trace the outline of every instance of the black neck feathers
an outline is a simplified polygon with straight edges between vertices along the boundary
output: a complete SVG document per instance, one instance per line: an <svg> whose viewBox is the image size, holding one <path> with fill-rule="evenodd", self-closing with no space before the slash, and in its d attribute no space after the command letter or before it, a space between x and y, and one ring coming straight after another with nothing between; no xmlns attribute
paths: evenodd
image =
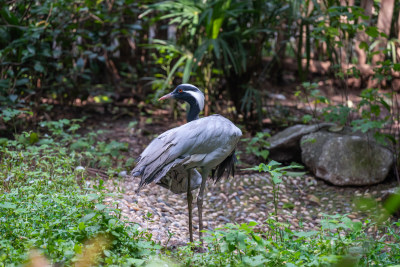
<svg viewBox="0 0 400 267"><path fill-rule="evenodd" d="M190 106L189 110L187 114L187 122L189 122L195 120L199 118L199 114L201 110L200 109L199 105L195 99L193 98L191 98L187 100L187 101Z"/></svg>

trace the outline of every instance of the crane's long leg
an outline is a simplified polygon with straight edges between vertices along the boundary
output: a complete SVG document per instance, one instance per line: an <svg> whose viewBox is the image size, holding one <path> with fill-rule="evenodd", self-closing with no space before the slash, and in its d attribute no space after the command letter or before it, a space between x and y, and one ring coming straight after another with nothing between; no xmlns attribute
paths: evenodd
<svg viewBox="0 0 400 267"><path fill-rule="evenodd" d="M203 228L202 213L203 200L203 196L207 179L209 171L203 170L202 173L202 181L200 189L198 194L197 201L198 210L199 222L199 238L201 242L202 247L203 245L202 232Z"/></svg>
<svg viewBox="0 0 400 267"><path fill-rule="evenodd" d="M187 186L187 197L189 216L189 226L190 242L193 242L193 235L192 218L192 205L193 197L191 191L190 185L191 179L191 172L192 171L188 170L188 174L187 179L188 177Z"/></svg>

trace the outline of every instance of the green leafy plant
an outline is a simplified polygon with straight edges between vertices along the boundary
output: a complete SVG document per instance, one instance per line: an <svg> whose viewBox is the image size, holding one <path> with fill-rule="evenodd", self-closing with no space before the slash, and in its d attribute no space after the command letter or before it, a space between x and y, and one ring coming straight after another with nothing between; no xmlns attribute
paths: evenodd
<svg viewBox="0 0 400 267"><path fill-rule="evenodd" d="M205 90L206 102L217 96L220 92L218 83L222 78L228 82L227 88L234 103L237 112L246 112L241 109L243 97L246 91L246 84L251 78L254 71L262 65L262 54L269 46L264 46L269 37L273 38L276 25L280 23L276 18L287 10L281 1L254 1L250 2L242 1L232 1L210 0L199 2L183 0L161 2L151 5L142 15L148 15L158 11L162 14L156 20L166 21L177 31L176 37L169 40L154 39L148 47L154 48L159 52L156 58L156 62L161 65L165 73L158 74L155 80L156 84L157 94L163 93L164 89L171 84L174 78L188 82L191 76L196 77L193 81ZM247 98L247 102L252 101L254 98ZM163 60L158 59L163 56ZM160 80L163 76L164 81Z"/></svg>
<svg viewBox="0 0 400 267"><path fill-rule="evenodd" d="M307 115L303 116L303 121L306 123L312 120L312 118L318 118L318 111L321 107L320 108L321 104L329 104L329 99L324 96L323 96L318 88L318 83L303 82L301 87L299 87L297 91L295 93L295 97L299 98L300 100L301 101L309 105L309 109L313 112L312 113L313 116Z"/></svg>
<svg viewBox="0 0 400 267"><path fill-rule="evenodd" d="M11 125L14 131L14 134L17 134L17 125L22 123L22 121L18 120L18 117L24 114L27 115L33 115L33 113L29 111L22 110L13 108L5 108L7 109L0 110L0 118L7 124L11 123Z"/></svg>
<svg viewBox="0 0 400 267"><path fill-rule="evenodd" d="M181 247L174 255L185 265L198 266L300 266L331 265L342 266L346 264L353 266L358 265L385 264L389 265L394 264L400 259L398 255L400 248L396 242L386 242L382 240L375 240L367 235L365 230L375 225L369 221L361 222L354 222L344 215L324 215L321 221L321 228L317 231L292 231L287 224L280 223L272 218L263 224L253 222L238 224L228 224L222 228L207 232L205 239L209 249L206 253L201 254L193 253L190 246ZM276 228L282 229L280 238L276 240L270 231ZM390 232L387 241L392 237L398 237L398 233ZM397 227L395 222L391 227Z"/></svg>
<svg viewBox="0 0 400 267"><path fill-rule="evenodd" d="M202 65L207 68L207 64L201 64L205 61L210 60L212 55L217 59L222 59L226 66L232 66L237 74L246 67L246 60L240 37L241 33L237 31L222 31L223 22L228 20L227 13L235 17L240 15L244 11L245 3L234 2L230 1L207 1L203 3L197 3L190 1L182 0L157 3L151 6L147 13L154 9L168 13L160 17L160 19L171 19L170 24L178 23L177 28L187 30L187 37L185 45L161 40L154 40L153 47L159 50L173 52L178 60L174 64L169 73L165 83L169 83L171 79L180 66L184 66L182 78L183 82L187 82L192 72L196 72L197 67ZM228 39L234 43L227 43ZM200 31L205 30L203 34Z"/></svg>
<svg viewBox="0 0 400 267"><path fill-rule="evenodd" d="M352 121L353 131L360 131L364 133L371 132L373 133L376 140L381 143L385 144L385 139L388 138L394 141L394 137L390 135L381 133L379 130L383 128L385 124L389 123L391 107L386 101L384 96L377 91L379 90L370 88L371 89L366 89L361 92L361 100L357 107L357 111L361 112L361 118ZM388 111L388 115L381 116L382 111L384 110Z"/></svg>
<svg viewBox="0 0 400 267"><path fill-rule="evenodd" d="M29 250L36 248L41 249L46 257L53 263L71 264L84 249L87 241L94 240L100 236L104 237L106 243L102 249L102 255L99 259L102 265L128 265L139 260L143 261L162 247L147 239L145 232L139 230L137 225L125 222L120 219L122 213L114 204L105 205L105 198L118 198L116 194L108 191L101 180L89 187L81 188L78 184L78 175L75 170L78 159L77 154L70 154L67 147L58 145L58 143L35 145L20 144L18 140L10 140L0 146L0 166L2 170L0 177L0 233L2 237L0 243L0 265L20 265L27 260Z"/></svg>
<svg viewBox="0 0 400 267"><path fill-rule="evenodd" d="M382 144L386 144L386 140L390 140L392 143L396 143L395 139L393 134L382 133L383 127L391 122L393 118L392 109L388 102L392 100L391 93L381 94L377 88L369 88L362 91L360 96L361 100L356 107L351 107L342 104L336 105L332 105L326 97L320 95L320 91L316 89L318 84L303 83L304 91L297 91L295 95L308 104L314 116L306 115L303 118L304 122L308 122L313 118L320 118L320 113L325 121L333 122L342 126L350 123L353 131L360 131L363 133L373 133L375 140ZM350 120L349 122L351 113L354 117L359 116L361 117ZM321 108L318 108L317 104L324 104L325 106Z"/></svg>
<svg viewBox="0 0 400 267"><path fill-rule="evenodd" d="M273 197L275 213L276 218L278 215L278 208L279 190L279 186L283 181L281 177L285 175L286 176L301 176L305 174L304 172L295 172L289 170L298 169L303 169L304 167L298 164L294 163L288 166L281 166L282 164L273 160L271 160L268 164L262 163L256 167L245 169L248 170L254 170L260 172L266 172L271 176L273 189Z"/></svg>
<svg viewBox="0 0 400 267"><path fill-rule="evenodd" d="M353 110L351 108L345 105L340 104L338 105L330 105L327 107L323 108L323 112L322 114L324 118L325 121L332 122L336 123L343 126L347 124L349 120L350 114Z"/></svg>
<svg viewBox="0 0 400 267"><path fill-rule="evenodd" d="M145 37L142 31L147 25L142 26L138 19L139 7L141 3L125 0L117 0L112 2L79 2L73 4L69 1L51 1L43 0L37 5L19 0L8 3L7 7L1 8L0 25L0 53L1 59L0 106L18 107L23 106L29 106L30 102L36 102L43 97L47 98L50 102L55 100L60 103L70 103L76 99L86 100L91 95L109 95L114 93L113 86L121 86L120 80L123 75L125 81L136 81L141 68L132 68L124 58L130 58L130 62L138 63L136 54L131 52L128 41L137 42ZM137 47L136 52L144 48ZM39 105L31 105L36 109Z"/></svg>
<svg viewBox="0 0 400 267"><path fill-rule="evenodd" d="M260 157L265 160L268 158L269 152L268 150L269 142L265 141L270 137L269 133L267 133L257 132L255 136L250 139L251 138L243 138L242 141L247 143L246 144L246 153L250 155L254 155L258 157Z"/></svg>
<svg viewBox="0 0 400 267"><path fill-rule="evenodd" d="M54 141L66 144L71 151L79 152L81 159L80 165L86 165L92 167L109 168L112 166L119 168L124 168L125 161L121 160L126 157L120 153L128 150L128 143L112 140L108 142L100 140L101 135L106 133L102 129L95 132L90 132L83 136L76 132L80 129L80 125L86 118L82 118L80 119L74 119L70 120L66 119L62 119L58 121L48 121L40 123L41 128L48 132L49 134L45 133L40 139L36 140L39 144L46 144L54 142ZM126 167L132 167L133 163L132 160L126 163Z"/></svg>

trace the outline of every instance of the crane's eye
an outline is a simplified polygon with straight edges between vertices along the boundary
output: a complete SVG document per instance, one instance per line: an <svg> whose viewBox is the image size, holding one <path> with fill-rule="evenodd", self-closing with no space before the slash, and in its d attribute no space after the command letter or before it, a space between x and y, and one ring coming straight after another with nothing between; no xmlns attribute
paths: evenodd
<svg viewBox="0 0 400 267"><path fill-rule="evenodd" d="M179 89L178 92L181 93L184 91L181 89Z"/></svg>

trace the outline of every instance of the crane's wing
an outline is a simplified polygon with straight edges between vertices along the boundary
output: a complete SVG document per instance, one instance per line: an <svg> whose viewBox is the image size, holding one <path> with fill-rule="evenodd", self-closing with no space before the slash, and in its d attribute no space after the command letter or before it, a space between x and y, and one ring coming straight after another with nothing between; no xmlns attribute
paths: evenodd
<svg viewBox="0 0 400 267"><path fill-rule="evenodd" d="M141 176L141 180L139 189L143 186L152 182L158 182L171 170L182 168L185 170L200 167L211 170L217 166L232 154L242 133L234 124L227 119L219 115L214 115L196 120L165 132L152 141L146 149L142 152L137 165L132 172L133 177Z"/></svg>

